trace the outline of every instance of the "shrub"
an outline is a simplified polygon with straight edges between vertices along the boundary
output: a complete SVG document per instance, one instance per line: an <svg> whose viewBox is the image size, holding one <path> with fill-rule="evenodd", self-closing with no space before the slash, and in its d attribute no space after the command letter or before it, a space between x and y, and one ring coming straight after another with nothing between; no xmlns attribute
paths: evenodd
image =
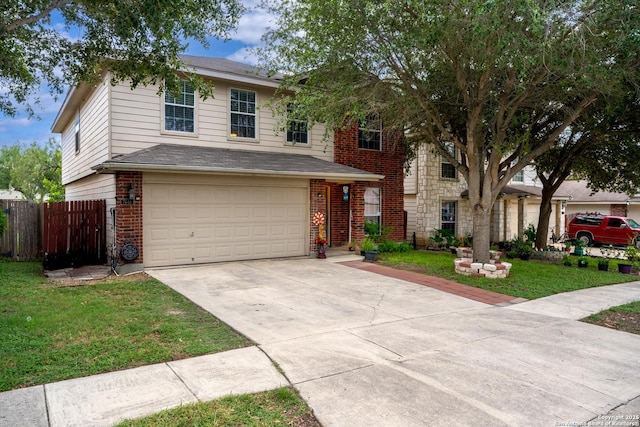
<svg viewBox="0 0 640 427"><path fill-rule="evenodd" d="M412 245L405 241L398 243L391 240L386 240L378 245L378 252L387 252L391 253L398 252L407 252L413 250Z"/></svg>
<svg viewBox="0 0 640 427"><path fill-rule="evenodd" d="M372 238L369 237L365 237L360 243L361 250L365 252L373 252L378 250L377 246Z"/></svg>

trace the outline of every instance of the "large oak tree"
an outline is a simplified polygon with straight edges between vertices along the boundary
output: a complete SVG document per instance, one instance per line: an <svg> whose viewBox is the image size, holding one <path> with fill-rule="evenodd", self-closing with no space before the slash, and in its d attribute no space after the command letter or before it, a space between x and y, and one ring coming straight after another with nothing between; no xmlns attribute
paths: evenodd
<svg viewBox="0 0 640 427"><path fill-rule="evenodd" d="M12 116L21 108L33 113L33 104L37 103L41 85L46 85L53 95L60 94L65 88L83 82L96 83L104 70L110 70L114 82L129 80L133 88L140 84L161 83L175 89L178 79L175 71L183 67L178 55L185 50L187 40L195 40L206 46L208 36L224 37L234 28L243 7L237 0L4 0L0 4L0 112ZM193 75L193 83L204 97L211 95L211 88Z"/></svg>
<svg viewBox="0 0 640 427"><path fill-rule="evenodd" d="M285 0L271 5L280 18L277 26L266 35L263 57L266 68L284 73L282 91L296 89L296 114L335 127L345 126L374 115L382 119L385 127L405 134L410 154L421 144L428 144L454 166L467 182L472 210L474 260L484 262L489 258L491 210L500 192L516 173L556 145L561 135L577 120L593 113L599 99L615 99L623 82L637 82L639 39L636 1L622 0L562 1L498 0L390 0L386 1L314 0Z"/></svg>

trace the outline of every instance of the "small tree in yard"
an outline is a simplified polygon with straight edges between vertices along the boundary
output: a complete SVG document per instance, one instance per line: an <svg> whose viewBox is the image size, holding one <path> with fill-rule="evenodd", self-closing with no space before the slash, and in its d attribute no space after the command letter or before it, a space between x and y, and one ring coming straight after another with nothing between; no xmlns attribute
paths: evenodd
<svg viewBox="0 0 640 427"><path fill-rule="evenodd" d="M562 137L557 145L535 161L537 175L543 185L536 241L536 248L546 248L552 205L552 198L559 187L569 176L585 179L592 191L605 190L635 195L640 189L640 175L637 170L640 159L640 98L631 86L626 94L609 102L602 100L598 101L598 108L593 115L582 118L572 125Z"/></svg>
<svg viewBox="0 0 640 427"><path fill-rule="evenodd" d="M409 154L425 143L454 166L467 183L473 218L474 261L489 262L491 212L498 195L514 175L556 145L564 133L580 119L595 114L600 99L614 99L638 80L639 16L637 3L626 0L532 2L527 0L439 0L426 2L421 0L347 2L338 0L284 0L273 4L272 11L279 15L278 25L264 37L263 63L269 70L283 72L281 112L286 112L286 103L294 102L295 107L291 115L326 124L328 128L338 128L374 118L381 120L386 129L405 136Z"/></svg>
<svg viewBox="0 0 640 427"><path fill-rule="evenodd" d="M0 188L7 189L14 189L20 191L26 200L42 202L47 195L49 201L64 201L64 188L62 184L61 169L61 154L60 147L56 140L51 138L46 146L41 146L34 142L29 146L22 146L18 144L10 146L3 146L0 150Z"/></svg>
<svg viewBox="0 0 640 427"><path fill-rule="evenodd" d="M5 213L4 214L4 210L0 209L0 238L2 238L7 227L7 217Z"/></svg>

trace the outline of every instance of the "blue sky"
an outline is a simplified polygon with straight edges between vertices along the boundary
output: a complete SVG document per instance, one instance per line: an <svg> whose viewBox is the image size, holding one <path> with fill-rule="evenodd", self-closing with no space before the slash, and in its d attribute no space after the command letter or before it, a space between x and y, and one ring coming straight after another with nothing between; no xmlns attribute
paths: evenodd
<svg viewBox="0 0 640 427"><path fill-rule="evenodd" d="M191 43L185 53L192 55L216 57L221 57L240 62L255 64L255 59L247 49L257 46L260 42L260 38L270 24L271 17L265 12L257 7L259 0L245 0L244 3L248 10L241 18L236 32L232 36L232 40L225 43L214 39L210 40L210 45L207 50L198 43ZM40 106L34 106L37 117L29 118L24 112L13 117L8 117L0 113L0 145L12 145L16 143L29 144L33 142L46 143L51 136L59 140L61 135L51 133L51 127L61 105L64 99L65 94L61 95L57 101L47 93L43 87L40 98Z"/></svg>

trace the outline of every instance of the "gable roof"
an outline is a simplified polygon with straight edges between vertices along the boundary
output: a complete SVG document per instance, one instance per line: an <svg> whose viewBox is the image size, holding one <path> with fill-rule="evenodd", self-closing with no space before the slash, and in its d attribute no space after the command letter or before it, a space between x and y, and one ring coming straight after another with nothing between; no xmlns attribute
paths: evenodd
<svg viewBox="0 0 640 427"><path fill-rule="evenodd" d="M100 173L110 173L119 171L180 172L196 173L298 177L310 179L322 179L338 181L380 181L384 176L306 155L230 149L169 144L160 144L155 146L128 154L117 156L91 168Z"/></svg>
<svg viewBox="0 0 640 427"><path fill-rule="evenodd" d="M622 193L617 193L605 191L598 191L594 193L591 189L587 187L587 181L583 180L567 180L562 183L557 191L555 196L571 200L574 203L578 202L591 203L616 204L624 204L633 201L638 201L639 197L637 195L632 196Z"/></svg>

